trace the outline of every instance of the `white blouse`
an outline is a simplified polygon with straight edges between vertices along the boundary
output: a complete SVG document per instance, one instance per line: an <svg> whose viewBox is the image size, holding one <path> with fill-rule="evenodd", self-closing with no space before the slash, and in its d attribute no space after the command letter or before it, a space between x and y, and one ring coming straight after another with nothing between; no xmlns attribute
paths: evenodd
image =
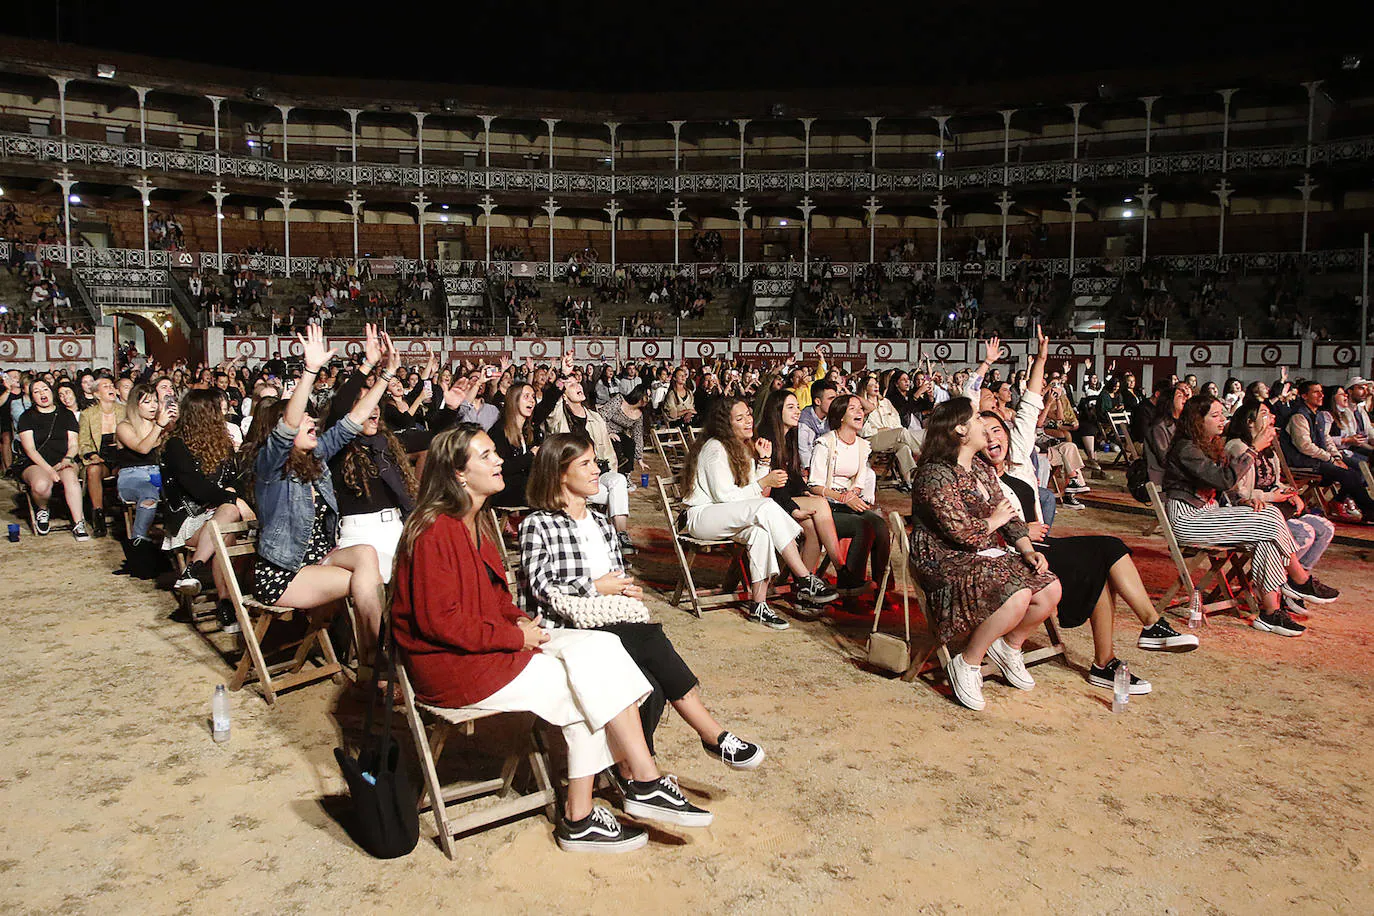
<svg viewBox="0 0 1374 916"><path fill-rule="evenodd" d="M699 453L691 492L686 501L687 505L693 507L763 498L763 492L759 481L771 471L766 462L756 462L752 482L742 487L736 484L724 445L717 438L706 441Z"/></svg>

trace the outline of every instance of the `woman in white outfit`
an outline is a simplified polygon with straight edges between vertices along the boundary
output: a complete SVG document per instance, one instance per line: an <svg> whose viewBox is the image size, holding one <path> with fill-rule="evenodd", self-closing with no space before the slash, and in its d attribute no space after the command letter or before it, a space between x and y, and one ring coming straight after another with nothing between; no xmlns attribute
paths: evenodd
<svg viewBox="0 0 1374 916"><path fill-rule="evenodd" d="M797 601L814 605L832 602L839 596L809 570L802 560L796 542L802 528L779 504L767 496L770 488L786 484L787 471L769 469L772 446L766 439L755 439L750 404L740 397L722 397L712 405L702 430L689 454L682 478L691 493L686 500L685 529L690 536L703 539L732 539L747 546L753 608L749 618L775 629L787 629L790 624L771 610L767 602L768 583L780 571L779 556L797 579Z"/></svg>

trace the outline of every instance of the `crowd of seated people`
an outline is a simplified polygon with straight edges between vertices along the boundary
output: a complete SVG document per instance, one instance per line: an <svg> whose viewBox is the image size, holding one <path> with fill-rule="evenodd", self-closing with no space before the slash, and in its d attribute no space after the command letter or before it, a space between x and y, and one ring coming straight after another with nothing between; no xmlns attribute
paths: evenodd
<svg viewBox="0 0 1374 916"><path fill-rule="evenodd" d="M1112 690L1122 665L1113 635L1118 598L1140 624L1135 646L1148 652L1194 649L1198 636L1177 631L1154 609L1127 544L1110 535L1063 536L1053 530L1057 508L1072 505L1116 427L1101 417L1126 411L1143 432L1144 460L1161 488L1168 522L1182 545L1245 547L1260 632L1298 637L1312 607L1340 597L1315 574L1336 527L1284 481L1285 463L1309 469L1366 525L1374 522L1358 465L1370 456L1371 385L1363 377L1330 389L1310 382L1200 384L1197 378L1162 379L1145 399L1132 372L1098 377L1048 360L1054 344L1041 333L1029 369L1004 379L996 367L1001 341L987 340L980 364L945 375L929 366L854 373L834 364L825 348L762 365L727 361L579 365L570 353L553 363L441 364L435 354L408 368L387 333L368 324L361 352L348 360L327 347L318 324L298 336L299 361L163 367L121 350L119 371L4 372L0 401L0 459L33 501L39 535L50 533L52 510L65 503L76 541L111 535L108 491L130 508L130 522L114 531L125 548L124 572L150 579L166 566L166 551L184 551L186 569L170 584L182 595L227 591L206 526L256 518L260 531L248 591L262 604L311 609L349 599L357 615L358 664L371 669L387 624L382 585L393 587L390 620L418 697L427 705L531 712L562 730L568 745L568 792L554 836L562 849L624 851L645 845L646 833L593 801L593 783L605 772L626 815L692 828L712 820L656 762L655 730L670 704L712 757L736 770L759 766L765 751L728 728L704 702L697 676L659 626L645 616L634 558L663 545L639 542L629 525L630 495L650 468L646 447L657 429L681 429L689 446L678 478L678 528L689 537L741 545L747 619L777 632L873 587L889 566L889 522L880 509L880 484L910 495L910 563L936 638L961 645L946 669L957 702L975 711L986 707L982 670L985 660L1016 690L1035 689L1022 647L1047 620L1092 632L1091 685ZM513 513L521 565L507 571L486 508ZM215 613L225 633L240 626L231 604L221 599ZM1150 693L1151 682L1132 671L1129 692ZM1063 467L1064 493L1049 486L1053 466ZM890 458L880 481L875 454ZM790 598L773 588L791 578Z"/></svg>

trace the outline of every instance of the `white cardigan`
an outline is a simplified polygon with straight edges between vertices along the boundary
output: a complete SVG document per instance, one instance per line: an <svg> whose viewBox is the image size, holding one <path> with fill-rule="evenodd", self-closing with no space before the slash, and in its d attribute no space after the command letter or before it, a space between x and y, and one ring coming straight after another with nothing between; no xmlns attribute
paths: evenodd
<svg viewBox="0 0 1374 916"><path fill-rule="evenodd" d="M857 437L854 446L860 452L860 468L855 480L851 480L835 473L837 433L831 431L818 438L813 449L808 478L808 485L839 489L847 489L850 485L858 487L864 500L871 505L875 503L876 475L869 463L871 444L862 437Z"/></svg>
<svg viewBox="0 0 1374 916"><path fill-rule="evenodd" d="M762 486L758 482L771 471L767 462L756 462L753 480L743 488L735 482L725 447L718 439L710 439L702 447L698 455L691 492L685 502L688 507L696 507L763 498Z"/></svg>
<svg viewBox="0 0 1374 916"><path fill-rule="evenodd" d="M1020 499L1009 485L999 479L999 484L1021 521L1044 522L1038 497L1039 483L1030 457L1035 448L1038 417L1044 406L1042 395L1026 390L1022 395L1011 429L1010 441L1008 447L1006 473L1029 485L1038 494L1034 504L1036 518L1032 520L1025 518Z"/></svg>

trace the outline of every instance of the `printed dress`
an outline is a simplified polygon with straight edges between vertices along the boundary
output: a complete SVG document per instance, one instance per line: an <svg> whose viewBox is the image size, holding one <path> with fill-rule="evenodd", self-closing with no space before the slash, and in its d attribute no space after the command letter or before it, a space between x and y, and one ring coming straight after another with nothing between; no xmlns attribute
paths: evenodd
<svg viewBox="0 0 1374 916"><path fill-rule="evenodd" d="M1010 545L1028 533L1025 524L1015 517L997 532L989 532L985 522L1004 495L992 470L977 460L968 471L953 462L924 462L917 471L913 499L914 528L911 537L911 568L927 597L927 611L932 632L945 643L971 632L1015 593L1027 587L1036 592L1055 580L1053 573L1037 574ZM980 550L1005 547L1010 552L1000 557L979 556Z"/></svg>

